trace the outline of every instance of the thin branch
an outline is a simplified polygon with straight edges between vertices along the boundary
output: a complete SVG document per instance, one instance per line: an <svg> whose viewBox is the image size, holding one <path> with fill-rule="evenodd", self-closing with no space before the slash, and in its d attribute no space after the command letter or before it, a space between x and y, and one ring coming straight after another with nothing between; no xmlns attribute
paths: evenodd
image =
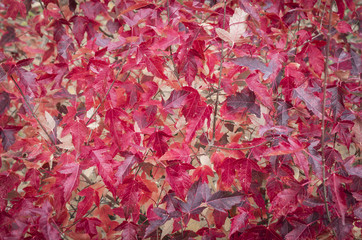
<svg viewBox="0 0 362 240"><path fill-rule="evenodd" d="M216 98L214 110L213 123L213 134L211 144L213 145L215 141L216 133L216 126L218 109L219 99L219 95L221 83L223 66L224 57L223 54L224 42L222 39L221 44L221 48L220 52L221 56L220 65L220 69L218 85ZM224 1L224 6L223 25L223 29L225 29L226 13L226 1Z"/></svg>
<svg viewBox="0 0 362 240"><path fill-rule="evenodd" d="M269 142L270 141L267 141L263 142L259 144L252 146L240 148L231 148L219 146L215 146L215 145L209 147L214 148L216 148L221 149L234 151L243 150L251 149L265 144Z"/></svg>
<svg viewBox="0 0 362 240"><path fill-rule="evenodd" d="M331 3L329 15L328 29L327 38L326 52L325 67L324 72L323 91L322 112L322 120L321 132L322 130L321 137L321 152L323 169L322 173L323 177L323 188L324 200L325 208L328 220L328 222L331 222L331 219L328 207L327 196L327 191L325 182L326 180L326 162L324 150L325 148L325 121L326 101L326 97L327 81L329 77L328 69L329 63L328 65L329 60L330 38L331 23L332 13L332 9L334 1L332 0Z"/></svg>
<svg viewBox="0 0 362 240"><path fill-rule="evenodd" d="M56 142L54 140L49 134L46 130L45 128L33 111L29 103L26 99L25 95L20 87L12 75L10 75L11 78L15 84L17 88L22 96L27 107L31 113L33 117L37 122L43 131L47 136L51 142L52 144L56 149L59 153L61 151L59 147L56 146Z"/></svg>

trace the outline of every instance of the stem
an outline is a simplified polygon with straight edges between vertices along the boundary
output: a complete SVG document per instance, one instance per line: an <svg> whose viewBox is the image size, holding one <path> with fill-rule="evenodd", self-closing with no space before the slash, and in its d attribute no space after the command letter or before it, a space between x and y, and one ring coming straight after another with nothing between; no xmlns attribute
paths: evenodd
<svg viewBox="0 0 362 240"><path fill-rule="evenodd" d="M222 39L221 43L221 47L220 54L221 52L220 69L219 78L217 92L214 110L213 123L213 135L211 143L213 145L215 141L216 130L217 112L218 112L219 96L220 88L222 76L223 64L224 59L223 54L224 42ZM224 6L223 25L223 29L225 29L226 8L226 1L224 1Z"/></svg>
<svg viewBox="0 0 362 240"><path fill-rule="evenodd" d="M241 148L231 148L219 146L211 146L211 148L215 148L227 150L237 151L238 150L245 150L257 147L265 144L269 142L270 141L267 141L263 142L254 146L245 147Z"/></svg>
<svg viewBox="0 0 362 240"><path fill-rule="evenodd" d="M61 150L56 145L56 143L52 137L51 139L51 137L48 132L47 132L45 128L39 120L38 118L33 111L29 103L26 99L25 95L20 87L12 75L10 75L11 79L12 79L16 86L23 98L26 105L31 113L33 117L37 122L43 131L47 136L51 142L52 144L56 149L59 153Z"/></svg>
<svg viewBox="0 0 362 240"><path fill-rule="evenodd" d="M325 148L325 121L326 99L326 95L327 81L329 76L328 71L329 54L330 42L330 41L331 19L332 15L333 0L331 2L329 17L327 38L326 53L326 57L324 73L323 90L322 112L321 141L321 152L323 169L322 173L323 177L323 187L324 201L326 213L327 215L328 223L331 222L331 219L328 207L327 196L327 191L325 182L326 180L326 162L324 150Z"/></svg>

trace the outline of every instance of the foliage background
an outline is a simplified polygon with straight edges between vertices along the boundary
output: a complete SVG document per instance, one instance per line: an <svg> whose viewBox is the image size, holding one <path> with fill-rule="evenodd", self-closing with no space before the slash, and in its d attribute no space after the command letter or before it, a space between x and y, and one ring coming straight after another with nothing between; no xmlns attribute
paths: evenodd
<svg viewBox="0 0 362 240"><path fill-rule="evenodd" d="M361 234L362 207L361 124L361 6L352 0L264 1L141 1L110 1L2 0L0 4L1 23L0 54L0 136L1 140L0 207L0 239L202 239L357 239Z"/></svg>

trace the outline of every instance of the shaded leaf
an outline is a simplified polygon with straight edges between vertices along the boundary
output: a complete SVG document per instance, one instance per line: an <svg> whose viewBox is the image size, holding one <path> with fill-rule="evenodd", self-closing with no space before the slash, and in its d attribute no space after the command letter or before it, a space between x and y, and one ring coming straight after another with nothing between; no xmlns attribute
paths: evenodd
<svg viewBox="0 0 362 240"><path fill-rule="evenodd" d="M234 64L236 64L240 66L247 67L251 70L258 70L264 73L264 80L268 78L274 71L274 66L273 64L269 64L269 66L267 66L258 58L257 58L245 56L243 57L236 58L231 60Z"/></svg>
<svg viewBox="0 0 362 240"><path fill-rule="evenodd" d="M224 191L219 191L215 193L206 201L208 205L219 211L224 212L231 209L234 205L240 204L243 198L240 193L236 192L237 193L233 193Z"/></svg>
<svg viewBox="0 0 362 240"><path fill-rule="evenodd" d="M3 128L0 128L0 136L2 139L2 145L4 150L6 151L14 144L16 139L15 134L17 134L18 131L22 129L22 126L11 126L9 125Z"/></svg>

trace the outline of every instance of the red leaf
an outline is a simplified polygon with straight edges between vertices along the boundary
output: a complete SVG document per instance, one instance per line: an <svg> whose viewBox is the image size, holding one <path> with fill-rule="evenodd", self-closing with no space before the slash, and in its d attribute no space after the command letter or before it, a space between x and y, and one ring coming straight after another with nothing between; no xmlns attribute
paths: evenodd
<svg viewBox="0 0 362 240"><path fill-rule="evenodd" d="M0 183L1 181L0 188L0 210L4 212L7 205L8 193L12 191L20 182L19 181L19 177L13 173L8 175L1 174L0 177Z"/></svg>
<svg viewBox="0 0 362 240"><path fill-rule="evenodd" d="M92 206L94 201L94 196L93 198L94 190L90 187L84 189L77 194L80 196L84 196L84 198L78 205L77 212L75 220L76 221L85 215Z"/></svg>
<svg viewBox="0 0 362 240"><path fill-rule="evenodd" d="M148 56L144 56L144 59L147 69L157 77L162 79L166 79L167 78L164 73L163 62L159 57L153 57L149 58Z"/></svg>
<svg viewBox="0 0 362 240"><path fill-rule="evenodd" d="M350 25L344 21L339 21L336 27L336 29L341 33L352 33L352 29Z"/></svg>
<svg viewBox="0 0 362 240"><path fill-rule="evenodd" d="M79 183L79 178L81 171L80 166L78 163L74 162L73 163L69 163L62 165L62 167L57 171L60 173L69 175L66 178L62 179L62 185L64 189L64 198L67 202L68 201L71 195L72 191L76 189Z"/></svg>
<svg viewBox="0 0 362 240"><path fill-rule="evenodd" d="M259 166L254 160L246 158L243 158L238 160L238 165L235 165L234 163L234 168L238 168L238 174L237 174L239 181L245 192L248 192L249 190L252 178L252 172L253 170L261 172L262 171Z"/></svg>
<svg viewBox="0 0 362 240"><path fill-rule="evenodd" d="M103 223L98 219L93 217L91 218L84 218L79 222L77 223L76 227L76 231L80 231L82 230L86 232L91 238L97 235L98 233L96 226L99 226Z"/></svg>
<svg viewBox="0 0 362 240"><path fill-rule="evenodd" d="M237 170L240 165L240 161L234 158L225 158L223 161L216 169L219 173L220 179L222 184L226 186L228 188L232 185L235 179L236 170Z"/></svg>
<svg viewBox="0 0 362 240"><path fill-rule="evenodd" d="M206 200L210 195L210 190L208 185L200 181L196 181L190 188L187 194L187 203L181 202L181 206L182 210L184 213L195 214L201 214L205 207L200 207L201 204L206 201Z"/></svg>
<svg viewBox="0 0 362 240"><path fill-rule="evenodd" d="M228 213L226 212L222 212L215 209L214 208L213 215L216 227L219 229L225 224L225 221L228 216Z"/></svg>
<svg viewBox="0 0 362 240"><path fill-rule="evenodd" d="M85 125L84 121L83 120L79 120L77 121L70 121L70 124L66 125L63 130L62 132L62 136L64 136L68 134L69 132L72 136L72 142L77 152L80 152L83 145L84 145L86 138L87 136L88 138L88 129Z"/></svg>
<svg viewBox="0 0 362 240"><path fill-rule="evenodd" d="M116 181L114 180L113 165L114 160L113 159L110 155L107 148L99 148L101 149L96 149L91 151L90 155L93 160L96 164L98 169L98 171L103 180L103 181L108 188L113 194L115 197L116 195L116 189L115 191L116 186L115 185Z"/></svg>
<svg viewBox="0 0 362 240"><path fill-rule="evenodd" d="M308 229L308 225L307 225L300 223L292 230L292 231L288 233L285 237L286 240L293 240L304 239L308 238L308 236L304 236L305 231Z"/></svg>
<svg viewBox="0 0 362 240"><path fill-rule="evenodd" d="M172 136L167 134L163 131L158 131L157 129L157 131L150 135L150 136L148 139L148 146L152 146L152 149L157 152L156 153L155 155L158 157L160 157L163 155L167 152L169 145L168 147L167 140Z"/></svg>
<svg viewBox="0 0 362 240"><path fill-rule="evenodd" d="M245 227L246 227L248 220L248 213L245 211L241 209L239 209L240 213L233 218L232 218L231 222L231 226L229 236L229 238L236 232L240 230Z"/></svg>
<svg viewBox="0 0 362 240"><path fill-rule="evenodd" d="M322 109L321 100L311 92L309 88L304 84L299 87L294 89L294 93L293 95L301 100L306 104L307 108L313 112L318 118L322 118Z"/></svg>
<svg viewBox="0 0 362 240"><path fill-rule="evenodd" d="M298 189L292 188L288 189L284 189L282 192L278 193L271 203L271 208L270 210L274 212L274 218L279 218L279 216L285 216L289 213L294 211L297 207L298 202L297 199Z"/></svg>
<svg viewBox="0 0 362 240"><path fill-rule="evenodd" d="M167 175L166 178L167 182L169 183L172 188L180 198L185 199L186 195L186 194L192 183L191 182L191 178L187 171L187 170L194 169L193 165L182 163L178 164L175 164L167 167L166 170Z"/></svg>
<svg viewBox="0 0 362 240"><path fill-rule="evenodd" d="M259 76L256 74L250 74L245 80L250 90L251 90L255 93L257 97L264 105L270 109L274 109L273 101L271 92L266 86L259 82Z"/></svg>
<svg viewBox="0 0 362 240"><path fill-rule="evenodd" d="M97 2L92 1L88 2L82 2L80 5L80 9L82 9L85 16L89 18L90 19L95 20L95 19L100 13L108 11L106 9L106 8L102 2Z"/></svg>
<svg viewBox="0 0 362 240"><path fill-rule="evenodd" d="M37 90L38 85L36 81L37 74L31 72L19 67L17 67L15 68L15 72L18 76L21 84L25 89L25 93L29 95L30 98L34 97Z"/></svg>
<svg viewBox="0 0 362 240"><path fill-rule="evenodd" d="M137 155L135 155L131 153L125 153L125 159L118 168L118 169L115 175L119 180L120 178L120 183L123 183L123 181L128 175L129 174L132 167L136 162L140 162L141 160L141 158Z"/></svg>
<svg viewBox="0 0 362 240"><path fill-rule="evenodd" d="M205 165L204 166L200 166L196 168L192 175L193 179L197 180L202 179L200 180L204 183L208 183L208 177L206 176L210 176L212 177L214 176L214 172L213 171L209 166Z"/></svg>
<svg viewBox="0 0 362 240"><path fill-rule="evenodd" d="M183 104L186 98L186 97L191 93L185 90L174 90L169 97L166 102L163 102L163 106L165 109L169 109L180 108Z"/></svg>
<svg viewBox="0 0 362 240"><path fill-rule="evenodd" d="M3 4L7 7L6 14L4 17L4 19L11 18L15 20L18 14L20 14L22 18L25 18L26 16L26 8L23 1L11 0L4 0Z"/></svg>
<svg viewBox="0 0 362 240"><path fill-rule="evenodd" d="M115 231L122 231L121 238L122 236L122 239L136 240L138 239L137 235L138 227L134 222L123 221L120 225L115 228Z"/></svg>
<svg viewBox="0 0 362 240"><path fill-rule="evenodd" d="M338 136L341 142L349 148L352 140L351 130L354 125L355 124L351 121L350 121L344 120L346 121L338 121L333 128L333 129L331 132L331 134L338 133Z"/></svg>
<svg viewBox="0 0 362 240"><path fill-rule="evenodd" d="M192 140L196 133L196 131L200 129L204 124L205 120L207 120L209 125L210 123L210 116L212 112L212 108L213 107L204 105L198 106L194 113L192 113L192 116L189 111L188 114L189 115L185 115L187 122L186 135L185 142L188 143Z"/></svg>
<svg viewBox="0 0 362 240"><path fill-rule="evenodd" d="M352 181L351 180L341 176L334 174L332 174L329 178L326 184L330 187L333 194L333 201L335 202L337 210L339 213L342 219L342 223L344 226L345 222L345 217L347 210L346 197L342 184L350 183Z"/></svg>
<svg viewBox="0 0 362 240"><path fill-rule="evenodd" d="M134 112L133 117L134 119L137 123L141 130L148 127L155 121L157 112L157 106L153 105L151 105L146 108L146 109L142 111L138 111Z"/></svg>

